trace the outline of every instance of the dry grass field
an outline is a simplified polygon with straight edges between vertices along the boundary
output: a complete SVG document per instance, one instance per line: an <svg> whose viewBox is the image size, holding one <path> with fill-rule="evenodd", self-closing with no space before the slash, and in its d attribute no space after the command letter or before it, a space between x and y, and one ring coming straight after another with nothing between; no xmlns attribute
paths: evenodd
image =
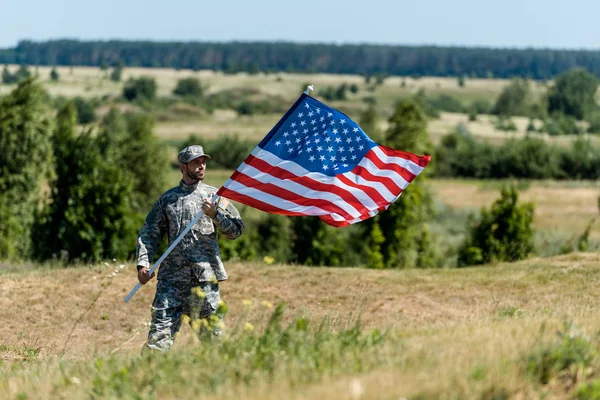
<svg viewBox="0 0 600 400"><path fill-rule="evenodd" d="M334 106L340 106L349 113L352 118L357 119L360 111L366 106L364 100L371 97L376 99L382 118L382 129L386 128L385 118L390 115L394 103L400 98L410 96L423 89L430 97L445 94L453 96L468 104L475 100L486 100L492 103L510 81L499 79L467 79L464 87L459 87L455 78L425 77L417 79L406 77L390 77L372 91L363 77L357 75L297 74L282 73L249 75L245 73L230 75L219 72L141 68L125 68L120 84L110 81L106 76L111 72L89 67L57 67L61 79L57 82L49 81L50 67L32 67L32 72L37 72L40 80L52 96L76 97L81 96L86 98L107 96L115 98L121 95L123 83L132 77L151 76L156 79L159 96L170 96L179 79L187 77L198 77L206 88L207 95L231 89L254 89L266 95L278 96L291 105L304 89L307 83L314 85L317 97L320 89L345 83L358 85L358 94L349 94L348 100L343 102L329 102ZM164 140L182 140L194 134L212 138L232 132L257 141L264 137L280 118L281 114L239 116L234 112L217 110L214 114L188 118L183 121L158 121L156 132ZM470 122L465 114L442 113L440 119L434 120L429 125L429 133L435 141L452 131L459 122L465 124L473 135L497 142L507 137L521 137L525 135L528 121L524 118L514 118L518 131L512 134L495 129L493 118L481 115L478 121ZM534 82L532 88L534 95L540 95L545 89L544 83ZM0 95L8 93L10 86L0 85ZM548 139L563 143L571 141L569 137ZM8 67L13 72L18 67L13 65Z"/></svg>
<svg viewBox="0 0 600 400"><path fill-rule="evenodd" d="M595 182L536 181L530 181L519 192L521 202L533 202L535 206L534 226L538 229L551 232L563 232L573 234L581 234L592 220L599 216L599 207L600 185ZM446 180L437 179L431 181L430 185L439 201L457 209L464 209L476 211L484 206L488 208L499 196L499 189L502 183L493 183L489 181L461 180L456 179ZM592 226L591 237L600 238L600 221L596 221Z"/></svg>
<svg viewBox="0 0 600 400"><path fill-rule="evenodd" d="M250 383L237 381L215 390L192 381L181 387L152 386L152 392L139 392L139 398L189 398L193 397L212 398L277 399L283 398L374 399L410 399L571 398L582 381L592 381L597 375L598 360L592 347L585 365L573 364L544 384L537 380L527 360L544 350L564 345L556 332L595 344L595 334L600 331L598 283L600 279L600 255L583 253L548 259L534 259L518 263L493 265L469 269L380 271L351 268L313 268L296 266L229 263L230 281L222 284L223 297L230 306L226 321L230 334L246 322L253 323L257 332L263 328L272 305L282 301L287 304L286 322L300 315L316 323L326 315L331 316L335 330L360 317L364 333L376 328L389 332L387 342L362 353L363 367L358 371L345 364L340 371L307 381L298 388L296 367L303 362L299 359L277 374L281 379L272 380L258 375ZM47 269L5 264L0 279L0 305L4 311L0 316L0 392L3 398L128 398L127 389L143 377L165 381L160 359L155 369L121 374L124 366L140 362L139 350L145 338L155 281L145 287L126 305L122 300L135 282L135 267L129 264L112 263L66 269ZM165 367L201 346L185 325L170 357L162 361ZM105 396L97 392L95 380L106 378L124 391ZM103 377L104 363L115 368L113 376ZM65 342L78 317L85 315L75 328L69 342ZM189 359L183 358L178 365L183 375ZM85 312L99 293L99 298L89 312ZM564 327L565 322L574 323L574 328Z"/></svg>

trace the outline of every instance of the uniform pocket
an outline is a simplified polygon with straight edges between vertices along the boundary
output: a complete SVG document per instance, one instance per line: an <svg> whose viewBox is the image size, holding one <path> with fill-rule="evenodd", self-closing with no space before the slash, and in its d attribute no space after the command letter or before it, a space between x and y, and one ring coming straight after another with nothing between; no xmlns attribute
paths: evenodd
<svg viewBox="0 0 600 400"><path fill-rule="evenodd" d="M203 235L209 235L214 232L214 226L212 220L207 216L202 216L198 222L194 225L194 230L198 232Z"/></svg>

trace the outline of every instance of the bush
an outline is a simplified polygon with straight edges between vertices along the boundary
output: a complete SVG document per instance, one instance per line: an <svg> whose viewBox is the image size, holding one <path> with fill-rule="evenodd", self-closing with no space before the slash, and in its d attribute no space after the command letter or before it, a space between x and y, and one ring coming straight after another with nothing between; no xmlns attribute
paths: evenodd
<svg viewBox="0 0 600 400"><path fill-rule="evenodd" d="M243 115L263 114L276 113L281 113L287 111L287 103L279 96L273 96L264 94L255 89L243 88L235 88L221 91L211 95L206 98L206 106L210 109L232 109Z"/></svg>
<svg viewBox="0 0 600 400"><path fill-rule="evenodd" d="M534 232L532 227L534 208L533 204L529 203L522 205L518 205L518 194L515 186L502 188L501 196L492 206L490 210L482 209L479 219L472 218L470 222L469 233L467 238L459 250L458 259L458 266L465 266L483 264L500 261L516 261L527 257L533 250L533 242Z"/></svg>
<svg viewBox="0 0 600 400"><path fill-rule="evenodd" d="M115 65L110 75L110 79L115 82L120 82L122 77L122 73L124 68L124 63L121 61Z"/></svg>
<svg viewBox="0 0 600 400"><path fill-rule="evenodd" d="M499 117L498 117L495 124L495 128L499 130L506 131L516 131L517 129L516 125L515 124L510 118L506 118L502 116L501 116Z"/></svg>
<svg viewBox="0 0 600 400"><path fill-rule="evenodd" d="M81 97L75 97L73 100L77 113L77 122L80 124L87 124L95 122L96 118L95 111L92 101L85 99Z"/></svg>
<svg viewBox="0 0 600 400"><path fill-rule="evenodd" d="M50 73L50 80L55 82L58 81L60 77L58 72L56 69L56 67L53 67Z"/></svg>
<svg viewBox="0 0 600 400"><path fill-rule="evenodd" d="M178 80L176 87L173 91L174 95L185 97L201 97L203 93L203 89L200 82L198 78L186 78Z"/></svg>
<svg viewBox="0 0 600 400"><path fill-rule="evenodd" d="M555 81L555 85L549 90L548 97L548 114L559 113L573 117L581 121L597 109L597 105L595 101L595 96L598 86L598 80L596 76L582 68L574 68L558 76Z"/></svg>
<svg viewBox="0 0 600 400"><path fill-rule="evenodd" d="M441 111L457 113L464 113L466 110L465 106L463 105L461 101L449 95L441 94L436 98L428 100L429 104L435 109Z"/></svg>
<svg viewBox="0 0 600 400"><path fill-rule="evenodd" d="M336 87L328 86L320 90L318 94L326 100L329 101L342 101L347 99L346 93L348 86L345 82Z"/></svg>
<svg viewBox="0 0 600 400"><path fill-rule="evenodd" d="M154 101L156 98L157 87L155 79L151 77L141 77L136 79L130 78L123 88L123 96L129 101Z"/></svg>
<svg viewBox="0 0 600 400"><path fill-rule="evenodd" d="M546 132L552 136L572 134L578 134L583 133L583 129L578 126L574 117L558 113L554 113L551 118L546 118L543 125L542 130Z"/></svg>
<svg viewBox="0 0 600 400"><path fill-rule="evenodd" d="M519 115L528 116L530 111L529 105L530 101L530 90L529 83L521 79L515 79L507 86L503 90L499 96L494 106L493 111L494 114L507 117Z"/></svg>
<svg viewBox="0 0 600 400"><path fill-rule="evenodd" d="M18 70L14 73L10 73L6 64L3 69L2 76L2 82L5 84L12 84L20 82L21 80L25 80L31 77L31 74L29 70L26 65L21 65Z"/></svg>
<svg viewBox="0 0 600 400"><path fill-rule="evenodd" d="M489 114L492 112L493 106L488 100L484 99L480 99L473 101L470 106L470 109L474 110L477 114Z"/></svg>

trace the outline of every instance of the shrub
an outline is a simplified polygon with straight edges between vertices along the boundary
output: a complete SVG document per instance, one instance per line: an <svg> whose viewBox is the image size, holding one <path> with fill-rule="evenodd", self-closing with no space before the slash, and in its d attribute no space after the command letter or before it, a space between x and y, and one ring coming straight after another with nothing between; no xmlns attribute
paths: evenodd
<svg viewBox="0 0 600 400"><path fill-rule="evenodd" d="M88 124L94 122L96 119L95 110L92 101L85 99L81 97L75 97L73 100L76 109L77 115L77 122L80 124Z"/></svg>
<svg viewBox="0 0 600 400"><path fill-rule="evenodd" d="M555 85L549 90L548 97L548 113L552 114L556 112L573 117L580 120L585 118L591 113L595 111L597 107L595 100L595 96L598 86L598 80L596 76L582 68L574 68L558 76L555 81Z"/></svg>
<svg viewBox="0 0 600 400"><path fill-rule="evenodd" d="M200 82L198 78L186 78L178 80L176 87L173 91L174 95L185 97L201 97L203 93L203 89Z"/></svg>
<svg viewBox="0 0 600 400"><path fill-rule="evenodd" d="M436 98L427 100L433 108L440 111L450 112L457 113L464 113L466 110L465 106L463 105L461 101L449 95L441 94Z"/></svg>
<svg viewBox="0 0 600 400"><path fill-rule="evenodd" d="M587 335L576 330L572 324L566 323L564 329L558 332L558 339L552 343L546 345L542 345L526 358L525 362L527 372L538 382L542 384L547 384L560 373L565 377L575 383L581 370L589 368L597 352L596 347Z"/></svg>
<svg viewBox="0 0 600 400"><path fill-rule="evenodd" d="M501 116L499 117L498 117L495 124L495 128L499 130L506 131L516 131L517 129L516 125L515 124L510 118L506 118L506 117Z"/></svg>
<svg viewBox="0 0 600 400"><path fill-rule="evenodd" d="M527 257L533 250L533 241L534 233L532 225L533 220L534 206L530 203L518 205L518 193L514 186L502 188L500 198L494 202L490 210L482 209L480 218L471 218L467 238L459 250L458 265L463 266L482 264L498 261L516 261Z"/></svg>
<svg viewBox="0 0 600 400"><path fill-rule="evenodd" d="M499 115L503 116L528 115L530 111L529 108L530 87L528 82L521 79L516 79L503 89L496 102L493 109L493 113Z"/></svg>
<svg viewBox="0 0 600 400"><path fill-rule="evenodd" d="M124 63L121 61L115 65L110 75L110 79L115 82L120 82L122 77L122 73L124 68Z"/></svg>
<svg viewBox="0 0 600 400"><path fill-rule="evenodd" d="M125 85L123 89L123 96L129 101L154 101L156 97L157 87L155 79L151 77L141 77L136 79L130 78Z"/></svg>
<svg viewBox="0 0 600 400"><path fill-rule="evenodd" d="M56 67L53 67L50 73L50 80L55 82L58 81L60 77L58 72L56 69Z"/></svg>

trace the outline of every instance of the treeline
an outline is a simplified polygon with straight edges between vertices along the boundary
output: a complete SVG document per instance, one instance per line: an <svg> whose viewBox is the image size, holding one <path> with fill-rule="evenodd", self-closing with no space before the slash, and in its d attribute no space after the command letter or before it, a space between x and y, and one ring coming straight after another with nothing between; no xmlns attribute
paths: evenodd
<svg viewBox="0 0 600 400"><path fill-rule="evenodd" d="M14 48L0 50L0 63L39 65L88 66L110 67L122 63L131 67L156 67L182 69L210 69L228 72L301 72L310 73L317 72L347 74L419 76L463 76L485 78L502 78L519 77L535 79L549 79L558 74L574 67L582 67L596 75L600 75L600 52L588 50L514 49L456 47L371 45L367 44L344 45L326 44L306 44L287 42L178 42L53 40L44 42L22 41Z"/></svg>
<svg viewBox="0 0 600 400"><path fill-rule="evenodd" d="M466 131L459 129L459 132L444 136L435 152L436 158L435 175L439 177L488 179L522 178L527 179L586 180L595 180L600 178L600 147L583 137L575 139L569 147L549 144L546 140L532 136L521 139L508 139L499 145L490 144L485 142L476 140Z"/></svg>

